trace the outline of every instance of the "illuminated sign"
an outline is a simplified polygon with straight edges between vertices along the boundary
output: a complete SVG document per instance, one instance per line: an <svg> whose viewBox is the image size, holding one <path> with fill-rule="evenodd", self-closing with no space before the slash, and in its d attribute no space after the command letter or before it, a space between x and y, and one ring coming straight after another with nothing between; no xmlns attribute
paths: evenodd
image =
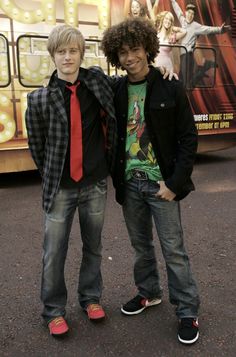
<svg viewBox="0 0 236 357"><path fill-rule="evenodd" d="M13 20L26 24L35 24L44 21L48 24L52 25L56 25L56 0L43 0L39 2L39 8L35 10L31 10L23 9L16 5L14 0L0 0L0 7L7 16ZM104 29L108 27L109 23L110 4L109 0L64 0L64 15L65 23L74 27L78 26L78 4L94 5L98 7L99 25L100 29Z"/></svg>

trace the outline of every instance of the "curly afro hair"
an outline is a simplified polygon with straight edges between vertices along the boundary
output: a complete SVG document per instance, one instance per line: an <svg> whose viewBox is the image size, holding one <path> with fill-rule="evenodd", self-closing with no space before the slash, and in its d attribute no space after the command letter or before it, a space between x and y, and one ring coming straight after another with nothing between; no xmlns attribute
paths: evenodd
<svg viewBox="0 0 236 357"><path fill-rule="evenodd" d="M149 19L136 18L128 19L124 21L105 30L101 44L103 52L112 66L119 68L121 67L119 61L118 52L123 45L127 45L131 48L138 46L142 46L148 55L147 56L148 64L152 63L159 52L159 41L157 35L157 31L154 25Z"/></svg>

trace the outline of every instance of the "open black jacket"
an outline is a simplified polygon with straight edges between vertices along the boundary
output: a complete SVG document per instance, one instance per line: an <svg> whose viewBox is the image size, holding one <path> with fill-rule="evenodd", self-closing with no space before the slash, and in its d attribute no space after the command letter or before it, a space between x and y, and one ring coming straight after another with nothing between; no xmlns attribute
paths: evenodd
<svg viewBox="0 0 236 357"><path fill-rule="evenodd" d="M163 78L160 72L155 68L150 65L150 70L147 76L147 89L144 109L146 125L153 148L164 180L167 187L176 194L176 201L184 198L194 187L191 177L195 156L197 149L197 132L194 121L189 102L181 82L174 80L170 81ZM119 79L114 85L115 97L115 107L118 130L118 146L113 181L116 192L116 196L117 202L121 204L124 202L125 188L125 174L126 158L125 147L127 127L128 105L128 94L127 87L128 77L126 76Z"/></svg>

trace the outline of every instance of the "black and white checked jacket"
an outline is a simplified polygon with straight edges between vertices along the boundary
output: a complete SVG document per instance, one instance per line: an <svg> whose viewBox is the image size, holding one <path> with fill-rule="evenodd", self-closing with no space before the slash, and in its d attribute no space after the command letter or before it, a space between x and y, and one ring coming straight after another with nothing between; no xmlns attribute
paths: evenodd
<svg viewBox="0 0 236 357"><path fill-rule="evenodd" d="M28 105L25 116L28 135L28 142L32 157L42 177L43 199L43 209L47 212L49 211L59 187L65 160L69 138L68 125L63 96L55 78L56 70L52 75L47 87L38 89L28 94ZM79 68L83 73L84 82L87 87L95 96L106 114L105 118L106 124L106 146L108 166L111 174L114 168L115 154L117 138L117 132L115 115L113 101L113 93L110 83L109 78L104 75L100 68L92 67L89 69Z"/></svg>

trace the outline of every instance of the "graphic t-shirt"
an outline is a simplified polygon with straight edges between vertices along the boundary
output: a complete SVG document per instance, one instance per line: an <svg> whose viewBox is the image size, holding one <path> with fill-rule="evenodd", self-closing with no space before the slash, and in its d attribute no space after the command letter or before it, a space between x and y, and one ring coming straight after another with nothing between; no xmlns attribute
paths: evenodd
<svg viewBox="0 0 236 357"><path fill-rule="evenodd" d="M126 149L126 178L128 181L131 177L131 170L136 169L146 172L150 180L157 181L163 179L154 153L152 145L150 141L146 126L144 115L144 106L146 94L147 80L134 83L129 83L128 88L128 117L127 126Z"/></svg>

